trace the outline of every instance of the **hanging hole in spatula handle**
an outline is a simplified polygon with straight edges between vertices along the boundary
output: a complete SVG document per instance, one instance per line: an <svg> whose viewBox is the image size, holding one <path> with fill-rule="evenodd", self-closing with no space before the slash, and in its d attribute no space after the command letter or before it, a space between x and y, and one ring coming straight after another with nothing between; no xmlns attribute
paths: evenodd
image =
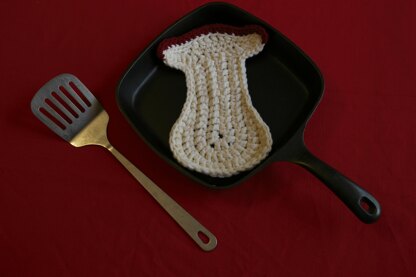
<svg viewBox="0 0 416 277"><path fill-rule="evenodd" d="M322 181L332 192L336 194L353 213L364 223L372 223L377 221L381 214L381 207L377 200L373 196L358 185L313 155L305 148L301 155L294 162L304 167Z"/></svg>
<svg viewBox="0 0 416 277"><path fill-rule="evenodd" d="M194 235L192 235L193 238L196 243L205 251L210 251L214 249L217 245L217 240L215 236L212 233L205 229L199 229L201 230L196 230L196 236Z"/></svg>

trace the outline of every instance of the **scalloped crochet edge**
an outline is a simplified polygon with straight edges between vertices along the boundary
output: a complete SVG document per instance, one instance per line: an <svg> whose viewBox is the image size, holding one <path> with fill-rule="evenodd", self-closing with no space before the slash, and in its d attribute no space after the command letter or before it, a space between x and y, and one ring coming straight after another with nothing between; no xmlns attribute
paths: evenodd
<svg viewBox="0 0 416 277"><path fill-rule="evenodd" d="M163 60L164 56L163 52L171 46L174 45L180 45L198 37L204 35L211 33L229 34L232 35L242 36L251 34L256 33L260 35L262 39L262 43L265 44L268 39L268 35L264 28L259 25L247 25L242 27L238 27L224 24L209 24L192 30L180 36L176 37L166 38L160 42L157 48L157 55L159 59Z"/></svg>

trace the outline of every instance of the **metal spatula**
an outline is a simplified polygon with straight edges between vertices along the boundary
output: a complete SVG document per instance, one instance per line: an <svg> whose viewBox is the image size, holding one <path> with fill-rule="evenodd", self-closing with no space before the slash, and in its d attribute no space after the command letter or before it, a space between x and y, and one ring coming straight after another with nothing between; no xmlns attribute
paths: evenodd
<svg viewBox="0 0 416 277"><path fill-rule="evenodd" d="M63 74L54 78L45 84L36 94L33 98L31 104L32 112L46 125L57 134L74 146L79 147L90 145L98 145L104 147L112 153L118 160L171 216L185 231L203 250L208 251L213 250L217 244L217 238L196 220L169 196L164 192L129 161L110 144L107 138L106 132L109 116L95 97L79 79L70 74Z"/></svg>

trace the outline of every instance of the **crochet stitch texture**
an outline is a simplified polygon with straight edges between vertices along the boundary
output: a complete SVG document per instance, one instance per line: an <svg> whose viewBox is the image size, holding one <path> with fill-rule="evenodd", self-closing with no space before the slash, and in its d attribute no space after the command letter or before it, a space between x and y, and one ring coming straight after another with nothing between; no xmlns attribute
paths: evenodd
<svg viewBox="0 0 416 277"><path fill-rule="evenodd" d="M251 25L240 28L221 24L214 24L201 27L179 37L167 39L160 43L158 49L158 56L169 66L184 72L186 77L187 93L186 100L179 117L171 129L169 143L174 156L180 164L190 169L215 177L228 177L253 168L268 155L272 145L272 138L269 129L253 106L248 90L245 61L251 57L262 51L267 39L267 34L261 26Z"/></svg>

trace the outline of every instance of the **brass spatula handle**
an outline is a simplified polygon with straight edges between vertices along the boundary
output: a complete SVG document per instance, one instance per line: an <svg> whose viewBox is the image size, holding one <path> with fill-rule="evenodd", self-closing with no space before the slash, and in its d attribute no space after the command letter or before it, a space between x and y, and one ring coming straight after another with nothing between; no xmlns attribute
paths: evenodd
<svg viewBox="0 0 416 277"><path fill-rule="evenodd" d="M153 197L164 209L184 230L204 251L211 251L217 246L217 240L215 236L194 218L175 201L161 189L151 180L136 167L118 151L113 146L109 145L110 146L105 146L117 159L136 179ZM201 239L201 235L207 237L207 242L205 242Z"/></svg>

